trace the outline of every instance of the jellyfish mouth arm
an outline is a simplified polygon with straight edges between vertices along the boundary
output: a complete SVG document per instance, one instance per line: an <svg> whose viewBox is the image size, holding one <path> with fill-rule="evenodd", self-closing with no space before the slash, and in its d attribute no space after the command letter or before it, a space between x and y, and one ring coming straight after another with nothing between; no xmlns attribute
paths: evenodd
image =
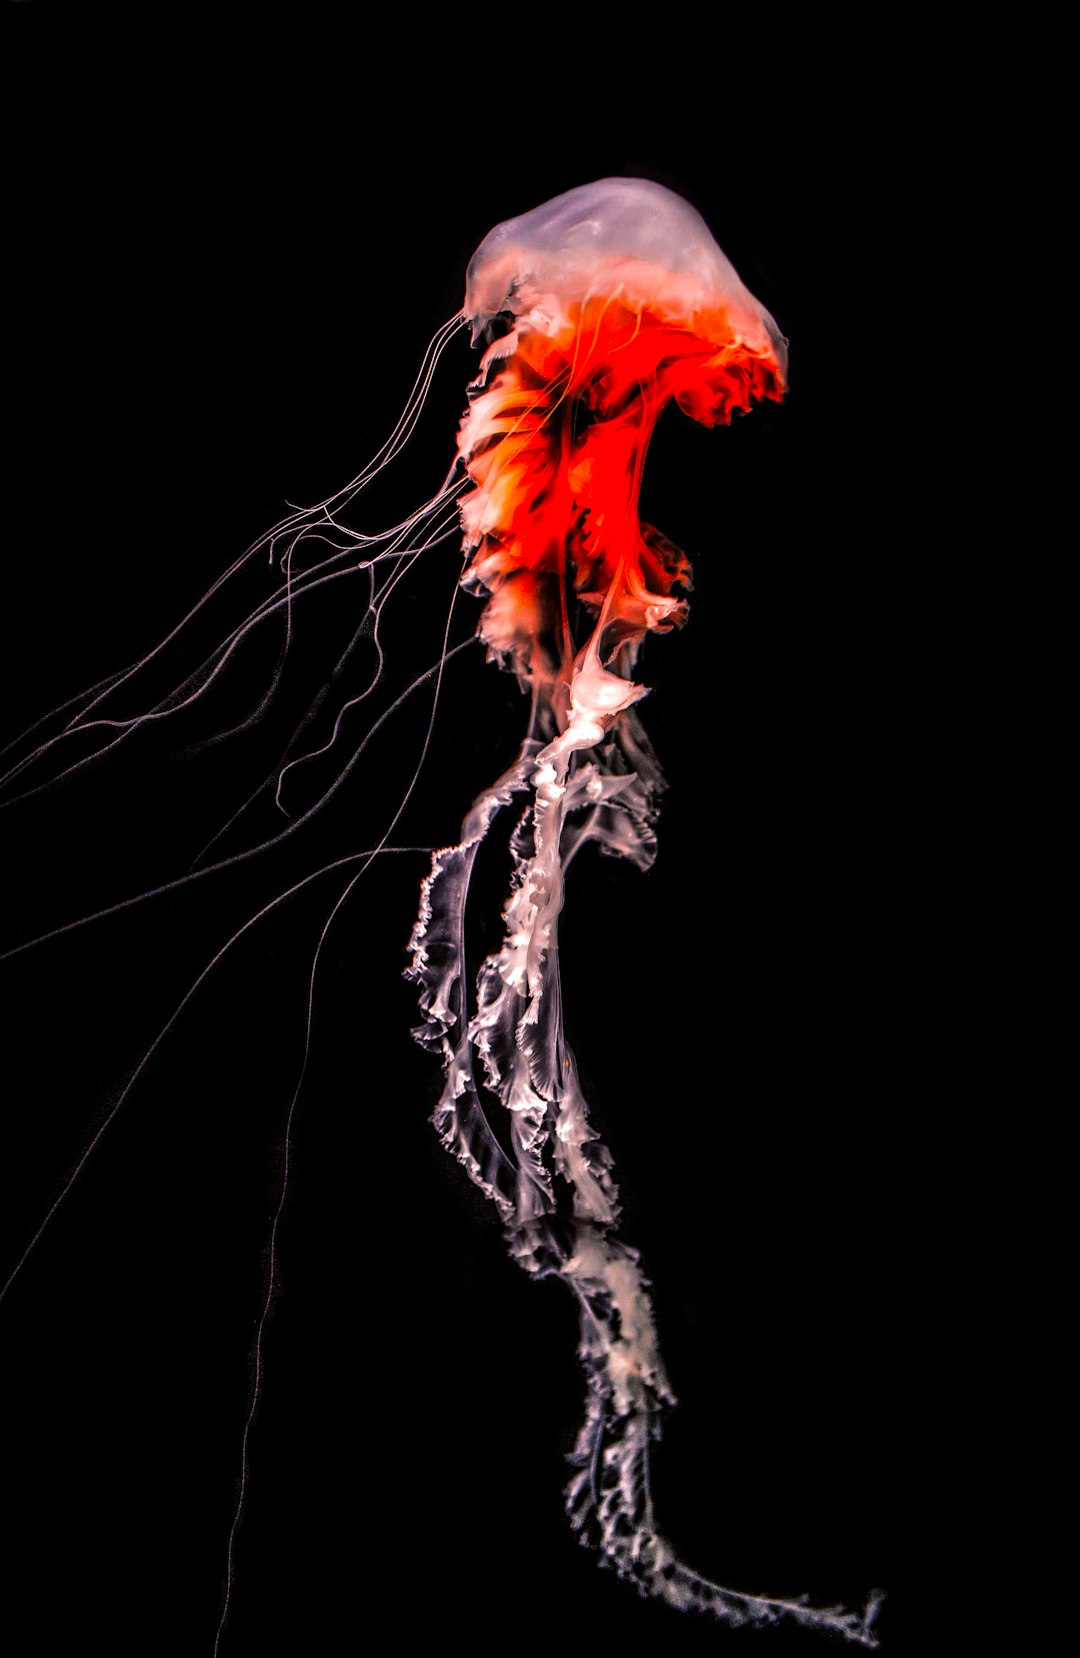
<svg viewBox="0 0 1080 1658"><path fill-rule="evenodd" d="M710 1613L732 1625L792 1620L873 1648L877 1595L861 1613L745 1593L710 1581L686 1566L656 1528L648 1468L663 1409L675 1402L658 1350L649 1287L636 1252L615 1233L620 1211L611 1155L593 1128L563 1025L558 929L569 862L590 839L605 852L647 866L654 854L657 801L665 785L635 711L646 689L605 664L605 644L617 636L606 660L632 663L635 619L626 617L627 560L617 562L594 626L567 673L557 719L544 682L533 678L534 707L549 739L529 738L513 767L476 801L463 826L461 842L434 855L412 941L411 976L419 981L426 1022L416 1034L443 1055L446 1083L433 1119L445 1143L498 1208L511 1255L533 1276L560 1278L575 1296L580 1314L579 1354L587 1379L585 1418L577 1439L565 1501L571 1524L641 1594ZM511 838L513 869L500 946L481 962L470 1012L465 951L469 889L477 853L503 808L525 796Z"/></svg>
<svg viewBox="0 0 1080 1658"><path fill-rule="evenodd" d="M572 673L566 728L546 744L528 740L514 765L476 800L464 823L460 844L434 854L413 936L410 976L419 982L425 1022L415 1034L444 1059L445 1083L433 1120L444 1142L498 1208L512 1256L533 1276L559 1278L576 1297L580 1316L579 1354L587 1382L585 1417L574 1449L565 1502L572 1527L643 1595L709 1612L730 1624L769 1624L787 1618L872 1648L876 1599L860 1614L745 1593L713 1583L683 1564L657 1529L649 1481L650 1446L659 1436L662 1410L675 1402L658 1349L649 1289L636 1252L616 1235L619 1207L610 1154L591 1126L572 1051L564 1034L557 930L568 862L591 839L605 852L646 865L652 860L657 800L664 784L634 711L644 689L607 671L599 660L600 621ZM511 834L514 867L501 944L480 966L474 1010L469 1014L464 940L469 889L477 854L500 812L524 795L526 803Z"/></svg>
<svg viewBox="0 0 1080 1658"><path fill-rule="evenodd" d="M563 902L565 863L591 838L613 853L647 865L654 851L652 798L660 773L647 785L628 767L616 742L589 764L574 763L603 738L620 708L629 708L644 690L600 668L588 646L572 682L569 725L553 742L528 739L515 763L472 804L457 845L434 852L410 943L409 977L419 985L423 1023L413 1032L420 1044L441 1055L445 1083L433 1120L442 1140L496 1205L505 1223L519 1226L556 1209L553 1174L567 1181L576 1211L609 1224L618 1210L609 1157L595 1140L562 1026L557 925ZM469 1015L466 955L466 913L477 854L498 814L523 792L529 799L511 840L514 864L501 947L486 958L478 974L475 1012ZM486 1091L507 1110L503 1146L482 1101L474 1064L480 1058ZM580 820L565 834L568 819Z"/></svg>
<svg viewBox="0 0 1080 1658"><path fill-rule="evenodd" d="M649 1476L652 1443L661 1439L661 1409L674 1403L657 1350L648 1287L635 1251L613 1238L578 1228L574 1252L558 1272L578 1298L582 1333L578 1351L587 1379L586 1413L570 1461L575 1471L566 1489L566 1506L571 1525L586 1543L592 1539L620 1577L633 1583L643 1597L658 1597L680 1610L702 1610L731 1625L772 1625L788 1619L814 1629L828 1630L870 1650L879 1646L872 1627L884 1596L875 1590L861 1611L811 1606L805 1596L791 1600L734 1590L711 1581L684 1564L656 1527Z"/></svg>
<svg viewBox="0 0 1080 1658"><path fill-rule="evenodd" d="M491 1127L476 1081L468 1013L465 915L477 854L495 816L529 785L536 743L530 738L511 767L475 800L464 822L459 844L436 851L421 890L420 908L409 945L410 962L405 976L418 984L422 1023L412 1031L419 1044L441 1055L445 1085L431 1120L447 1150L463 1165L473 1182L494 1202L504 1222L513 1222L517 1170Z"/></svg>
<svg viewBox="0 0 1080 1658"><path fill-rule="evenodd" d="M665 405L682 395L690 366L699 375L714 347L688 329L629 311L616 295L592 297L571 315L549 319L542 328L531 316L500 344L508 349L485 359L485 372L470 390L471 401L459 434L459 454L473 488L459 503L468 563L464 585L487 599L479 630L489 652L540 693L559 726L566 722L568 686L581 665L570 625L568 600L606 625L595 652L606 662L625 645L619 669L630 667L634 648L645 635L683 624L692 572L684 554L638 515L641 480L651 435Z"/></svg>

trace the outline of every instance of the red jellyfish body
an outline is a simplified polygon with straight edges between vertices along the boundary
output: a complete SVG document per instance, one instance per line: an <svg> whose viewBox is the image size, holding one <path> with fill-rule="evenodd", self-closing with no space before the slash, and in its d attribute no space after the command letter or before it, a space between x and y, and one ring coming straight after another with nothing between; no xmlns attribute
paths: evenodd
<svg viewBox="0 0 1080 1658"><path fill-rule="evenodd" d="M660 185L633 179L609 179L576 189L490 232L470 263L465 309L475 340L490 340L459 437L459 452L475 488L461 500L468 590L487 597L479 631L488 648L532 692L529 730L516 763L472 804L458 844L435 853L422 893L409 973L419 983L424 1017L417 1039L442 1056L446 1081L434 1120L443 1141L500 1211L512 1255L529 1273L560 1278L577 1298L588 1399L566 1500L571 1521L639 1591L737 1623L794 1619L872 1647L876 1595L861 1614L739 1592L709 1581L680 1562L656 1528L647 1469L662 1405L674 1403L657 1346L648 1288L637 1253L616 1234L619 1207L610 1154L593 1132L563 1023L557 935L568 863L587 841L646 868L653 858L660 771L634 707L647 689L631 677L641 640L684 621L691 570L683 554L637 515L642 471L652 429L670 399L704 425L722 424L760 398L783 398L787 349L773 319L745 288L695 209ZM517 815L510 839L514 866L501 946L483 961L470 999L465 948L470 881L479 849L499 812L512 805Z"/></svg>

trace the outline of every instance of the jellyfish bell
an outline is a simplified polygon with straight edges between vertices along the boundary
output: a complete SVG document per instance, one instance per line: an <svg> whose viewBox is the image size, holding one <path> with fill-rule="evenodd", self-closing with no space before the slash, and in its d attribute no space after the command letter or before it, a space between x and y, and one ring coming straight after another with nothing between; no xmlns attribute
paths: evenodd
<svg viewBox="0 0 1080 1658"><path fill-rule="evenodd" d="M690 570L684 555L637 515L644 458L656 421L670 400L707 427L726 422L761 398L782 399L786 381L786 344L772 317L744 286L695 209L672 192L646 180L615 178L575 189L489 232L469 264L464 309L476 341L505 326L488 348L459 439L459 451L475 487L460 505L466 549L471 552L466 584L489 595L479 631L487 646L551 701L571 681L573 665L563 583L570 582L578 602L603 621L596 647L579 666L598 687L597 660L621 648L617 669L630 666L634 647L647 632L663 631L685 620Z"/></svg>
<svg viewBox="0 0 1080 1658"><path fill-rule="evenodd" d="M609 178L568 191L536 209L498 225L483 240L468 266L464 311L471 324L474 344L497 316L507 311L516 319L546 304L555 310L593 298L622 296L631 309L650 310L691 327L699 317L726 312L732 335L752 355L772 360L781 396L787 360L786 342L772 317L743 284L700 215L688 202L660 184L641 179ZM531 319L536 326L542 325L542 312Z"/></svg>

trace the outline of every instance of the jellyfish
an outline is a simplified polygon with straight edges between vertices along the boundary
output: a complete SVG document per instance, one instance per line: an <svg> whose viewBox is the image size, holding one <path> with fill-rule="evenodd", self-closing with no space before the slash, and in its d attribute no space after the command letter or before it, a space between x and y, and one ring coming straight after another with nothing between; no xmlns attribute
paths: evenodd
<svg viewBox="0 0 1080 1658"><path fill-rule="evenodd" d="M639 1593L736 1624L789 1621L874 1646L875 1594L862 1614L720 1585L686 1566L657 1526L649 1466L673 1394L659 1350L648 1282L638 1252L622 1238L613 1158L595 1130L565 1029L558 940L571 863L587 846L644 871L656 856L659 803L666 783L637 708L648 691L635 675L645 639L680 629L688 616L691 568L685 555L638 514L646 452L660 413L671 403L704 426L723 425L761 400L783 399L787 347L774 321L742 284L698 213L671 191L643 180L614 178L573 190L491 231L469 265L464 307L434 335L400 420L370 466L313 508L296 508L231 567L156 648L63 707L9 758L3 785L13 803L84 771L168 721L180 722L222 684L256 637L277 628L282 651L264 692L233 729L257 726L276 700L311 601L360 578L366 597L331 679L296 722L262 784L240 792L230 817L204 842L190 871L156 890L177 895L300 834L335 799L390 722L421 706L419 737L374 834L256 907L208 960L89 1143L56 1201L63 1202L144 1068L222 958L271 912L317 881L340 878L309 964L305 1064L320 951L360 878L404 850L394 837L425 764L444 678L457 655L480 645L528 697L527 729L516 758L473 799L455 842L431 849L405 970L419 997L418 1043L441 1061L443 1083L432 1121L443 1144L498 1215L512 1259L532 1277L564 1285L576 1305L587 1399L565 1498L571 1528ZM440 360L465 327L484 351L443 486L376 535L350 522L352 504L378 481L412 436ZM410 574L439 560L455 588L430 662L398 691L387 690L385 631ZM249 578L262 554L281 581L174 682L164 679L137 714L122 701L169 664L177 639L199 627L230 585ZM499 939L477 966L478 864L508 823L509 889L493 922ZM330 709L328 696L344 663L362 649L371 666L359 689ZM242 1457L246 1471L271 1295L259 1319ZM253 806L270 802L282 814L274 834L235 846ZM349 715L383 698L359 743L349 747ZM244 1508L244 1478L231 1524L221 1639L233 1581L231 1545ZM54 1203L15 1263L14 1283L52 1221ZM267 1284L273 1290L275 1239L287 1174L271 1229ZM463 606L479 601L482 614L458 640ZM304 777L320 779L295 805ZM462 546L460 572L447 549Z"/></svg>
<svg viewBox="0 0 1080 1658"><path fill-rule="evenodd" d="M643 1593L738 1624L790 1617L872 1647L876 1596L860 1615L725 1588L684 1565L656 1527L648 1464L664 1407L673 1403L640 1257L618 1234L619 1200L611 1155L593 1127L563 1023L558 930L569 864L587 843L645 869L654 858L662 773L635 708L647 691L633 676L644 636L677 628L686 619L691 570L684 554L638 515L642 471L652 429L668 401L705 425L725 424L759 399L783 397L787 346L770 314L748 292L692 207L662 186L634 179L607 179L569 192L491 231L469 265L465 310L475 340L489 340L458 444L472 487L459 503L468 562L462 581L486 601L478 631L490 654L515 673L531 697L528 731L517 762L472 803L457 845L436 851L424 889L407 972L419 984L424 1020L416 1035L442 1059L446 1083L433 1119L442 1141L501 1214L509 1249L527 1273L560 1279L578 1304L587 1403L565 1500L573 1529L594 1537L604 1559ZM513 813L511 890L503 912L503 941L484 959L471 997L465 951L471 868L497 815ZM486 1099L502 1108L494 1124Z"/></svg>

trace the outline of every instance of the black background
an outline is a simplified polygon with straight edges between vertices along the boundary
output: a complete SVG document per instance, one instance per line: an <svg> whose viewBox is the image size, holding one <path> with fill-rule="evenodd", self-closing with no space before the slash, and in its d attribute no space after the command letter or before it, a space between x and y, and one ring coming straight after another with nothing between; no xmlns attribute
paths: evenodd
<svg viewBox="0 0 1080 1658"><path fill-rule="evenodd" d="M908 1652L927 1573L912 1513L926 1504L936 1333L925 1324L932 1148L948 1072L939 1045L950 1016L936 800L950 745L929 720L945 675L920 552L901 532L909 481L888 453L908 344L879 324L879 276L907 209L905 164L873 83L822 41L817 56L716 30L662 61L643 46L622 65L601 39L477 38L448 14L440 36L391 46L342 27L220 40L211 24L112 27L26 6L7 68L14 180L5 600L5 726L13 730L148 648L290 501L315 501L347 480L390 430L430 335L459 306L467 258L491 225L595 176L640 173L685 193L791 341L791 396L717 433L665 415L650 461L644 512L690 553L697 579L689 626L646 652L644 716L669 778L656 868L646 875L586 857L574 868L563 926L567 1016L597 1123L614 1152L626 1201L625 1235L641 1247L677 1396L654 1477L660 1525L694 1567L735 1587L851 1604L882 1584L886 1651ZM426 855L388 854L367 872L333 924L316 977L312 1052L291 1135L289 1181L224 1653L329 1651L459 1636L481 1649L589 1651L627 1637L674 1651L824 1651L825 1639L790 1627L741 1637L638 1599L573 1542L560 1506L581 1401L572 1306L510 1265L493 1217L426 1127L439 1078L409 1037L415 1000L400 974ZM288 1104L301 1062L311 949L348 873L324 876L242 938L160 1045L5 1300L5 1498L17 1523L3 1602L32 1654L75 1632L115 1653L213 1650ZM4 1261L16 1259L145 1051L207 960L251 913L311 869L375 843L390 824L422 750L431 698L418 695L317 819L276 850L5 962ZM284 723L200 747L251 709L272 675L279 637L246 653L200 705L4 814L7 925L15 943L174 877L273 763ZM423 772L390 844L421 849L452 840L471 797L516 751L526 704L477 648L447 668ZM426 557L387 614L387 683L345 733L356 737L436 654L459 563L453 541ZM420 432L357 520L380 528L443 479L473 362L464 337L448 350ZM281 719L302 710L365 604L358 576L299 611ZM195 637L209 643L270 589L261 565ZM227 845L239 851L281 825L263 809ZM452 638L472 632L475 602L457 599Z"/></svg>

